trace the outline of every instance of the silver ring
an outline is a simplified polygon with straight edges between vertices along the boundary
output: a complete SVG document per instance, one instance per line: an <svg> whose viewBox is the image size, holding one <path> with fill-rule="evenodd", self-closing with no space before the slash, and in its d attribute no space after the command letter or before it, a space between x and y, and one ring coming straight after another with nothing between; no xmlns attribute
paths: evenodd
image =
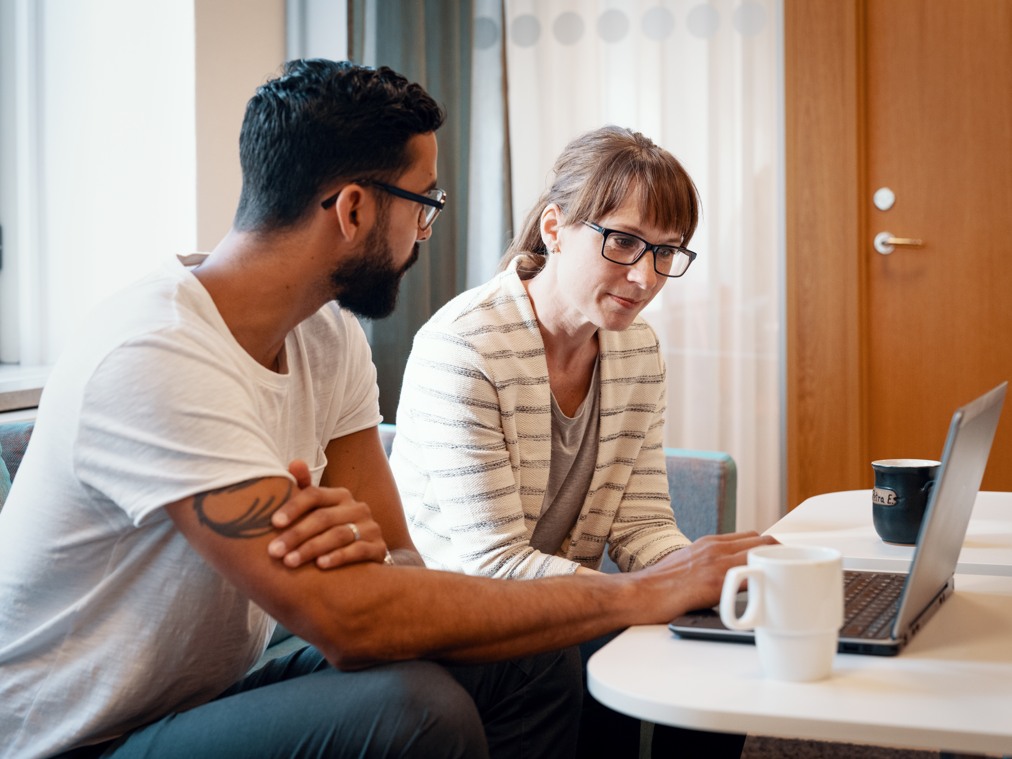
<svg viewBox="0 0 1012 759"><path fill-rule="evenodd" d="M352 533L353 537L353 543L361 539L361 535L359 530L357 526L353 523L347 523L346 525Z"/></svg>

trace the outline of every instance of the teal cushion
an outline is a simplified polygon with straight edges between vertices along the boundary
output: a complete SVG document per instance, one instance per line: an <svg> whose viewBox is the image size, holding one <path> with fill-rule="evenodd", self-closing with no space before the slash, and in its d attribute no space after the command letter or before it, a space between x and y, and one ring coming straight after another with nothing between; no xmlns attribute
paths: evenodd
<svg viewBox="0 0 1012 759"><path fill-rule="evenodd" d="M17 422L6 422L0 423L0 506L1 508L10 488L11 482L17 475L17 471L28 444L34 428L34 421L21 421Z"/></svg>
<svg viewBox="0 0 1012 759"><path fill-rule="evenodd" d="M11 486L11 479L6 465L2 457L2 447L0 447L0 508L2 508Z"/></svg>
<svg viewBox="0 0 1012 759"><path fill-rule="evenodd" d="M17 471L28 446L34 427L34 421L0 422L0 450L2 450L2 459L5 463L10 480L14 479L17 475Z"/></svg>

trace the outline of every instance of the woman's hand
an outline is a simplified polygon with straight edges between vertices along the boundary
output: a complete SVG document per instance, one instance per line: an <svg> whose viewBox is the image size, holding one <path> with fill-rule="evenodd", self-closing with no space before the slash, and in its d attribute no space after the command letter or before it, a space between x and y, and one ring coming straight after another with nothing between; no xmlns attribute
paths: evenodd
<svg viewBox="0 0 1012 759"><path fill-rule="evenodd" d="M675 612L671 619L690 610L712 607L719 603L726 573L731 567L746 564L748 551L758 546L776 544L777 540L773 537L750 531L703 536L688 546L673 552L647 568L631 574L643 576L651 575L665 583L673 583L667 596L676 606L671 610Z"/></svg>
<svg viewBox="0 0 1012 759"><path fill-rule="evenodd" d="M355 563L371 561L383 563L388 554L380 526L373 518L368 505L355 499L346 488L312 487L308 465L297 459L290 464L289 470L296 480L299 492L279 508L272 516L272 525L282 533L268 545L268 553L292 569L313 561L320 569L330 569Z"/></svg>

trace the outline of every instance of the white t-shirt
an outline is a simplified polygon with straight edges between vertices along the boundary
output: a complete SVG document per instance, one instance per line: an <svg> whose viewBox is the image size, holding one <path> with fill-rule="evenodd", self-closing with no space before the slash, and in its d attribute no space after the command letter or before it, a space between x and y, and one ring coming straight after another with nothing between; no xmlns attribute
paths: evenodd
<svg viewBox="0 0 1012 759"><path fill-rule="evenodd" d="M32 440L0 519L0 757L32 757L112 738L163 715L208 701L242 677L264 650L274 624L262 611L207 565L176 529L162 506L192 495L257 477L286 476L290 460L304 458L319 483L329 440L376 425L380 420L375 373L368 344L356 319L330 304L286 336L286 374L270 372L251 358L234 339L206 291L190 271L176 261L108 301L90 318L77 343L58 361L43 393Z"/></svg>

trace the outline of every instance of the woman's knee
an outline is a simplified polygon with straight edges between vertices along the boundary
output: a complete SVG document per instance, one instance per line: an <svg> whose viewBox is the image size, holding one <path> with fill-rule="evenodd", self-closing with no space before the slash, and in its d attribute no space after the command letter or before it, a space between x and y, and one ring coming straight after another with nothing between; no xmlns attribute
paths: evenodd
<svg viewBox="0 0 1012 759"><path fill-rule="evenodd" d="M434 757L483 757L488 755L486 736L480 715L474 701L464 688L441 666L427 662L410 662L383 668L388 671L374 685L382 716L375 725L376 730L385 733L389 740L389 748L400 747L404 755ZM395 748L392 755L399 753Z"/></svg>

